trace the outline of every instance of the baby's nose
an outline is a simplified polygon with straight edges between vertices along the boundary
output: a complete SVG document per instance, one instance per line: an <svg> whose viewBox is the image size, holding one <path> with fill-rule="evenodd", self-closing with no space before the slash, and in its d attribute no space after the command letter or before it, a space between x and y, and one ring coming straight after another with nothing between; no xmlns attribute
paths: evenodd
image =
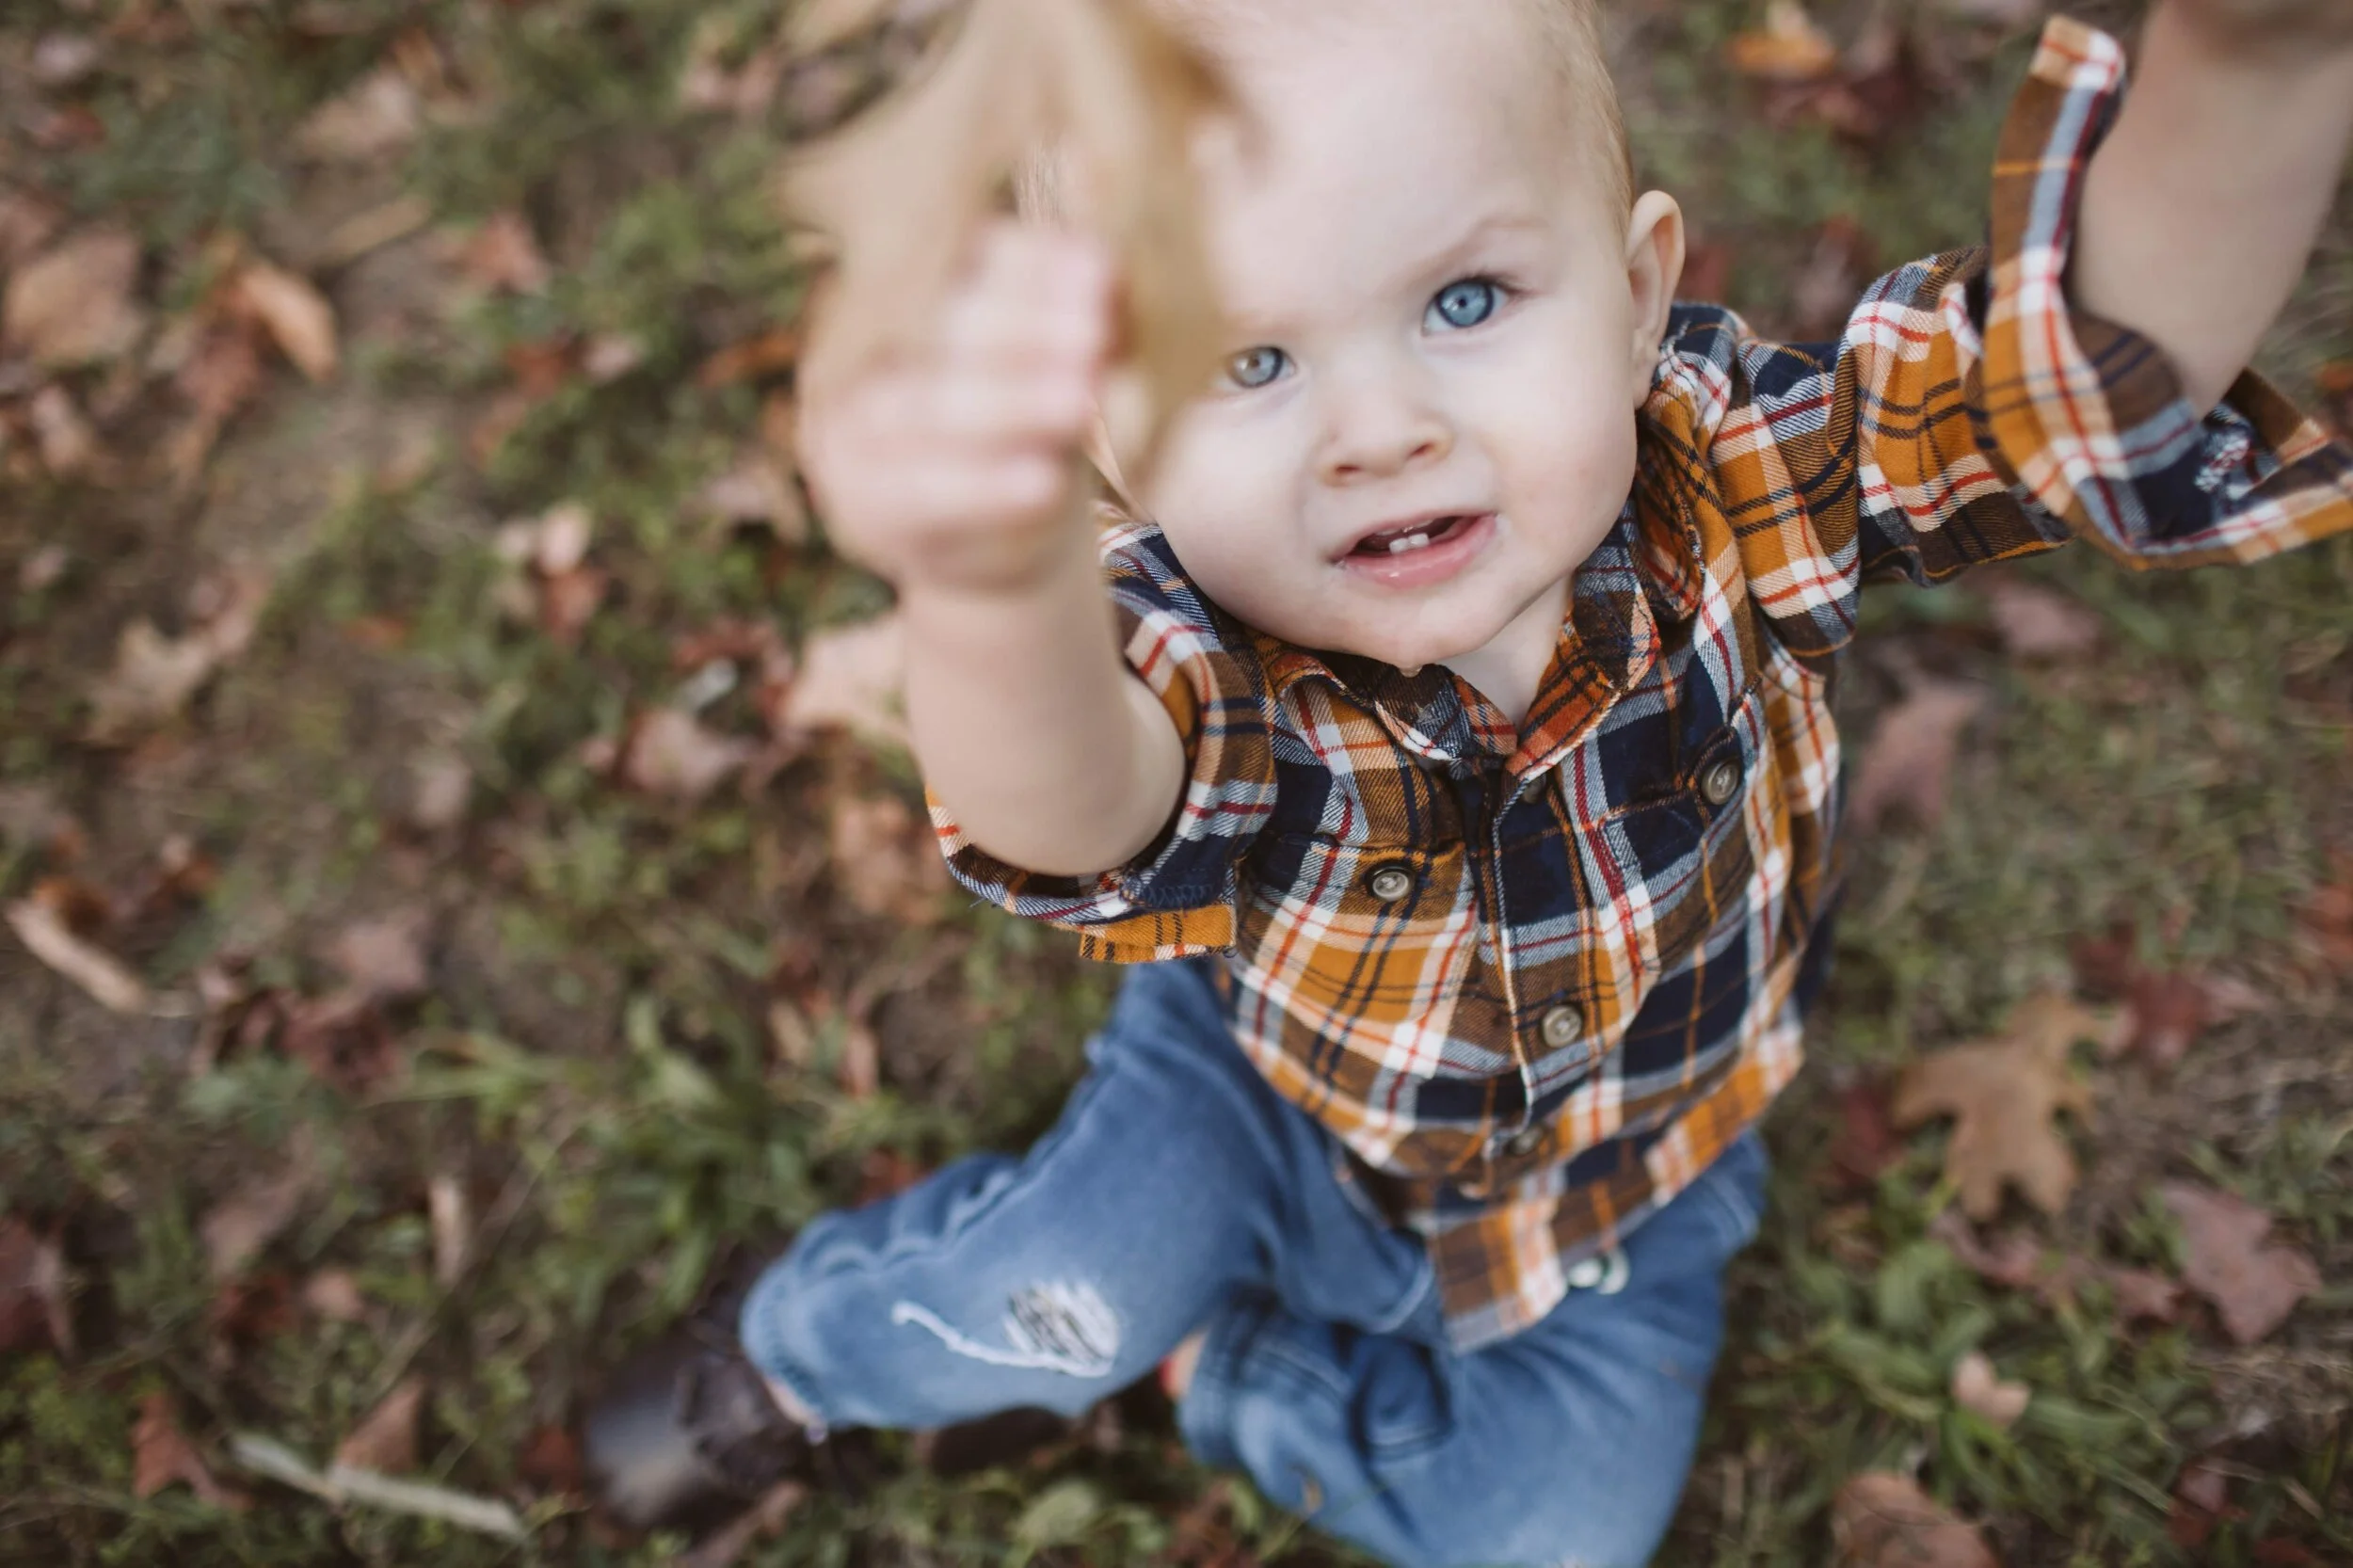
<svg viewBox="0 0 2353 1568"><path fill-rule="evenodd" d="M1441 460L1451 451L1453 436L1450 424L1434 409L1415 400L1389 398L1354 400L1337 414L1329 425L1318 466L1326 484L1342 485L1388 477Z"/></svg>

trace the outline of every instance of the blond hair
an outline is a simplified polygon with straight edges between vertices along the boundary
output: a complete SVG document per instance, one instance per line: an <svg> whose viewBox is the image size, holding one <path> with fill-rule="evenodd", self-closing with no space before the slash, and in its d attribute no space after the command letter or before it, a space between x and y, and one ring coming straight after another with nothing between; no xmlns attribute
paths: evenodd
<svg viewBox="0 0 2353 1568"><path fill-rule="evenodd" d="M1532 28L1552 75L1551 88L1575 152L1590 161L1590 167L1621 221L1630 216L1635 193L1629 143L1601 34L1599 0L1507 0L1513 10ZM1041 151L1014 171L1012 193L1017 212L1035 216L1067 216L1067 169L1054 153ZM1222 18L1258 12L1271 0L1150 0L1152 9L1194 43L1209 48ZM1473 0L1430 0L1459 6Z"/></svg>

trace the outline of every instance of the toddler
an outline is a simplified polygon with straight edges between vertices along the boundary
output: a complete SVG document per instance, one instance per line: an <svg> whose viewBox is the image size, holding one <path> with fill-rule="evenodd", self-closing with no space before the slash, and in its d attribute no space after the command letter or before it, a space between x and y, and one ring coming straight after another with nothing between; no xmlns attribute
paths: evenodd
<svg viewBox="0 0 2353 1568"><path fill-rule="evenodd" d="M1756 1228L1765 1176L1756 1123L1799 1068L1801 1023L1824 955L1841 767L1827 688L1866 579L1929 581L2085 536L2139 566L2247 560L2353 527L2353 461L2242 366L2301 270L2353 130L2353 4L2336 0L2168 0L2150 17L2132 96L2110 39L2054 22L2009 117L1993 175L1990 246L1909 264L1871 285L1834 342L1772 344L1719 306L1675 303L1685 229L1673 198L1635 191L1589 0L1165 0L1160 9L1228 74L1250 131L1198 141L1211 266L1233 330L1222 377L1180 411L1149 474L1122 472L1131 436L1099 419L1116 284L1076 191L983 233L924 352L806 372L806 464L840 546L897 584L907 642L906 704L942 846L965 884L1015 913L1079 930L1092 954L1136 965L1060 1124L1025 1158L967 1159L896 1198L816 1223L760 1277L728 1334L671 1350L591 1419L589 1454L615 1506L643 1521L774 1481L829 1427L934 1428L1019 1406L1076 1412L1162 1365L1188 1444L1332 1532L1396 1564L1644 1563L1664 1535L1685 1480L1721 1332L1721 1272ZM1101 520L1071 505L1083 451L1118 498Z"/></svg>

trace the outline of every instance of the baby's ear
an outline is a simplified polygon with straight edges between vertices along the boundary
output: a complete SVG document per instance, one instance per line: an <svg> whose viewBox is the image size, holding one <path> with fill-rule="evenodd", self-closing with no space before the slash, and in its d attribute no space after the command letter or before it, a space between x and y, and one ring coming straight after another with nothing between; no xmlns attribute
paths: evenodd
<svg viewBox="0 0 2353 1568"><path fill-rule="evenodd" d="M1654 191L1643 194L1635 205L1628 225L1625 258L1633 311L1629 365L1632 403L1639 408L1646 399L1655 375L1658 351L1685 263L1686 240L1683 217L1677 201L1663 192Z"/></svg>

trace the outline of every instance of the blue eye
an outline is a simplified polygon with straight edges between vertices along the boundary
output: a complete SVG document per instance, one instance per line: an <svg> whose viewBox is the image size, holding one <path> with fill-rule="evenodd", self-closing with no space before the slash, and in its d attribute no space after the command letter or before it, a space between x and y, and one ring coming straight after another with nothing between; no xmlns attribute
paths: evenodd
<svg viewBox="0 0 2353 1568"><path fill-rule="evenodd" d="M1265 386L1279 378L1290 362L1288 354L1279 348L1260 346L1232 356L1227 362L1226 371L1228 377L1236 386L1247 390Z"/></svg>
<svg viewBox="0 0 2353 1568"><path fill-rule="evenodd" d="M1490 318L1501 303L1501 289L1491 280L1474 278L1458 280L1448 285L1433 299L1424 324L1433 330L1449 328L1461 329L1479 326Z"/></svg>

